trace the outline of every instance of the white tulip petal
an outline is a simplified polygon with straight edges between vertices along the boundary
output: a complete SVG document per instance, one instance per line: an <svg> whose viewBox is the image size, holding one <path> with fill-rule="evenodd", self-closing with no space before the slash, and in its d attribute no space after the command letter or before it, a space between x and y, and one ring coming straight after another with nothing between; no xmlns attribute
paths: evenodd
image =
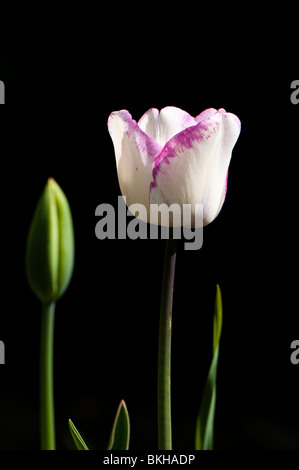
<svg viewBox="0 0 299 470"><path fill-rule="evenodd" d="M189 127L196 125L194 118L184 111L179 108L173 107L165 107L160 111L159 120L159 141L163 146L174 136Z"/></svg>
<svg viewBox="0 0 299 470"><path fill-rule="evenodd" d="M112 113L109 117L108 124L109 131L114 145L118 176L121 191L123 196L126 196L126 201L128 206L134 203L143 204L149 211L149 189L152 178L152 172L155 160L163 148L149 136L142 131L136 122L132 118L128 111L123 110L121 111Z"/></svg>
<svg viewBox="0 0 299 470"><path fill-rule="evenodd" d="M217 110L213 108L208 108L210 109L207 109L202 112L197 116L195 118L196 123L200 123L198 122L205 120L203 119L207 119L211 117L217 113Z"/></svg>
<svg viewBox="0 0 299 470"><path fill-rule="evenodd" d="M240 132L240 122L237 117L222 110L215 113L210 111L211 117L200 119L197 125L186 129L172 138L164 147L156 161L153 171L154 182L151 184L150 201L159 204L164 202L168 204L179 203L181 207L185 204L203 204L204 225L210 223L220 211L225 195L226 178L232 150Z"/></svg>
<svg viewBox="0 0 299 470"><path fill-rule="evenodd" d="M197 123L194 118L184 111L179 108L170 106L164 108L160 111L154 108L151 109L142 116L138 123L139 127L153 139L161 145L164 146L172 137L188 127L196 125Z"/></svg>
<svg viewBox="0 0 299 470"><path fill-rule="evenodd" d="M231 113L227 113L222 109L218 111L223 115L222 123L222 136L220 144L219 150L225 154L227 153L231 153L234 146L239 136L241 129L241 123L238 117Z"/></svg>
<svg viewBox="0 0 299 470"><path fill-rule="evenodd" d="M155 108L151 108L142 116L138 122L138 125L142 131L143 131L150 137L154 140L157 141L157 130L159 119L159 114L160 114L159 110Z"/></svg>

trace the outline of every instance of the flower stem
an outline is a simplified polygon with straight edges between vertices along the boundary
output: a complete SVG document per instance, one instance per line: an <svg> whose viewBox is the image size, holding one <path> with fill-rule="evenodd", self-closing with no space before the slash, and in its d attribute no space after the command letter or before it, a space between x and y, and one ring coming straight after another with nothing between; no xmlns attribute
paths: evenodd
<svg viewBox="0 0 299 470"><path fill-rule="evenodd" d="M158 361L158 440L159 450L172 450L172 436L171 413L171 338L172 316L173 290L175 270L176 253L177 241L172 238L171 232L170 237L166 242L163 277L161 300L160 317L159 342Z"/></svg>
<svg viewBox="0 0 299 470"><path fill-rule="evenodd" d="M51 302L49 303L43 303L42 310L41 328L40 371L40 426L41 448L43 450L55 450L55 430L54 407L53 378L53 348L54 330L55 302Z"/></svg>

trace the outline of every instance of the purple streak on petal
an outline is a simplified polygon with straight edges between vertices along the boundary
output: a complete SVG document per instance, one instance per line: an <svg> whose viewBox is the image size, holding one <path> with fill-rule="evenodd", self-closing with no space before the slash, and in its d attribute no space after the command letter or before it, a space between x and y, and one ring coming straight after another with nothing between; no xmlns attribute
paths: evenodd
<svg viewBox="0 0 299 470"><path fill-rule="evenodd" d="M152 189L153 188L157 188L157 185L155 181L154 181L150 183L150 188L149 195Z"/></svg>
<svg viewBox="0 0 299 470"><path fill-rule="evenodd" d="M215 133L217 129L221 122L221 119L216 120L215 118L210 118L200 122L196 125L188 128L176 135L166 143L161 152L156 159L153 170L153 177L155 182L156 176L159 171L160 166L161 162L168 164L170 163L170 159L174 157L178 154L183 152L185 149L189 149L193 147L195 142L202 142L209 139L213 133Z"/></svg>

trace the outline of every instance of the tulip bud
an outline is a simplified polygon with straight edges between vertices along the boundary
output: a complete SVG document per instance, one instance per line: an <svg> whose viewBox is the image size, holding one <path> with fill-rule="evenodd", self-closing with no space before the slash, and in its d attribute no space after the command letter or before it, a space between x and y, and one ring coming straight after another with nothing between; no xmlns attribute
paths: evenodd
<svg viewBox="0 0 299 470"><path fill-rule="evenodd" d="M33 291L42 302L50 302L57 301L65 291L70 281L72 275L74 262L74 237L72 217L69 204L65 195L57 183L51 178L49 178L46 186L38 202L29 231L26 249L26 272L28 281Z"/></svg>

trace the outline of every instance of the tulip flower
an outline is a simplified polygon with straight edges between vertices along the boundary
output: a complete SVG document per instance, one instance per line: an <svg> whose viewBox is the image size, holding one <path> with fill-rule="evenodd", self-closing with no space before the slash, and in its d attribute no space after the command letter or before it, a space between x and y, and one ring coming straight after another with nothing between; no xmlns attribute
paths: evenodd
<svg viewBox="0 0 299 470"><path fill-rule="evenodd" d="M207 225L214 220L221 210L226 195L228 171L232 151L239 135L241 126L238 117L221 109L207 109L194 118L184 111L175 107L166 107L160 111L153 108L147 111L137 123L127 110L115 111L109 116L108 127L114 146L120 188L128 206L135 203L143 204L147 210L147 218L144 222L149 222L150 204L179 204L182 209L185 204L191 204L191 227L196 226L196 205L203 204L203 226ZM137 217L143 219L141 212Z"/></svg>
<svg viewBox="0 0 299 470"><path fill-rule="evenodd" d="M137 218L146 222L151 222L151 209L153 205L170 207L175 204L179 205L181 215L186 204L191 206L191 220L187 221L194 228L205 226L213 221L220 211L225 200L229 165L233 148L238 138L241 126L238 117L222 109L207 109L194 118L184 111L175 107L166 107L160 111L153 108L147 111L137 123L127 110L115 111L109 116L108 127L114 146L120 188L128 206L141 203L147 211L138 211ZM166 241L161 298L159 336L158 367L158 442L159 450L172 450L171 400L171 340L173 293L176 256L176 241L174 236ZM176 219L176 223L168 222L174 226L184 225L184 219Z"/></svg>

